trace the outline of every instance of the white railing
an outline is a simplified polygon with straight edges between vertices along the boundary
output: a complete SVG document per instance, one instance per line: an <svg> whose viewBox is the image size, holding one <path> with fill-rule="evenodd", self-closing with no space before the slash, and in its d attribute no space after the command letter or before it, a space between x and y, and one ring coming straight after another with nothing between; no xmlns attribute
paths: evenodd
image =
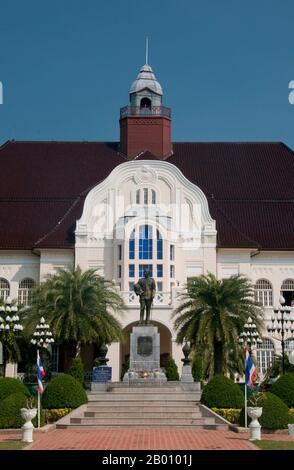
<svg viewBox="0 0 294 470"><path fill-rule="evenodd" d="M154 306L161 306L159 305L166 306L171 305L172 301L172 299L171 292L165 292L157 291L155 295L153 303ZM139 296L136 295L135 292L131 291L123 291L125 292L121 292L121 294L126 305L139 305Z"/></svg>

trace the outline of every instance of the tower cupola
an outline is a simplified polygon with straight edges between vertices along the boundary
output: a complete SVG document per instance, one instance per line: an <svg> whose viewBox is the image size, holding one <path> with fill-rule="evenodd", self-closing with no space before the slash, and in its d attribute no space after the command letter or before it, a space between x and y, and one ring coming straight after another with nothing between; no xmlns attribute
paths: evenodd
<svg viewBox="0 0 294 470"><path fill-rule="evenodd" d="M171 154L171 113L170 108L163 106L163 90L151 67L147 62L147 52L146 54L146 63L141 68L137 77L130 87L129 94L129 105L120 109L120 140L121 152L130 159L134 158L143 151L148 150L162 160Z"/></svg>

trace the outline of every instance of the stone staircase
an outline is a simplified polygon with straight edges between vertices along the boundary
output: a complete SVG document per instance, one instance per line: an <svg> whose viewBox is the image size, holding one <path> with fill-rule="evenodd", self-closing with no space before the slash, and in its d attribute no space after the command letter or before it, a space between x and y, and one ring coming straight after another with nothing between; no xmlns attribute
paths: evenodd
<svg viewBox="0 0 294 470"><path fill-rule="evenodd" d="M138 428L145 427L195 427L205 429L228 429L228 423L207 408L200 404L200 398L201 392L193 391L184 391L179 387L163 386L159 387L115 387L105 392L88 392L88 404L80 407L56 423L56 428L79 427L134 427Z"/></svg>

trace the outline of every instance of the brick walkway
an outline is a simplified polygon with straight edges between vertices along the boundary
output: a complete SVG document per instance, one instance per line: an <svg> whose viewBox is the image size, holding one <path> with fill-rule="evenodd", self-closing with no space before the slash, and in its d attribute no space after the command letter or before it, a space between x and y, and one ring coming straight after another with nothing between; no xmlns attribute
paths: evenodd
<svg viewBox="0 0 294 470"><path fill-rule="evenodd" d="M253 444L249 442L247 433L239 433L219 431L173 428L139 429L108 428L104 429L76 429L56 430L46 433L34 433L35 442L26 447L27 450L251 450L256 448ZM291 441L289 434L263 434L261 438L267 440L286 441ZM21 435L18 431L5 434L3 430L0 434L0 441L13 441L21 439Z"/></svg>
<svg viewBox="0 0 294 470"><path fill-rule="evenodd" d="M247 440L247 434L237 434L232 432L173 428L139 429L121 429L107 428L105 429L75 429L57 430L44 434L35 435L35 442L27 447L28 450L120 450L217 450L251 450L257 448Z"/></svg>

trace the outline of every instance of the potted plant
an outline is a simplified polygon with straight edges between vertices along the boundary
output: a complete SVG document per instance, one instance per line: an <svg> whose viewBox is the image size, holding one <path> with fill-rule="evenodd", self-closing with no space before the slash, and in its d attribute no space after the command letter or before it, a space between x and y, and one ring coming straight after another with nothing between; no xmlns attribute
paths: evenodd
<svg viewBox="0 0 294 470"><path fill-rule="evenodd" d="M37 409L34 405L34 402L33 397L29 397L27 400L27 408L21 408L21 415L24 420L28 423L33 419L34 419L37 413Z"/></svg>
<svg viewBox="0 0 294 470"><path fill-rule="evenodd" d="M261 417L262 413L262 407L258 407L258 403L262 400L263 396L263 394L262 392L258 392L256 393L252 393L249 402L252 406L248 406L247 409L247 413L249 417L253 420L256 420ZM257 422L259 425L258 421Z"/></svg>

